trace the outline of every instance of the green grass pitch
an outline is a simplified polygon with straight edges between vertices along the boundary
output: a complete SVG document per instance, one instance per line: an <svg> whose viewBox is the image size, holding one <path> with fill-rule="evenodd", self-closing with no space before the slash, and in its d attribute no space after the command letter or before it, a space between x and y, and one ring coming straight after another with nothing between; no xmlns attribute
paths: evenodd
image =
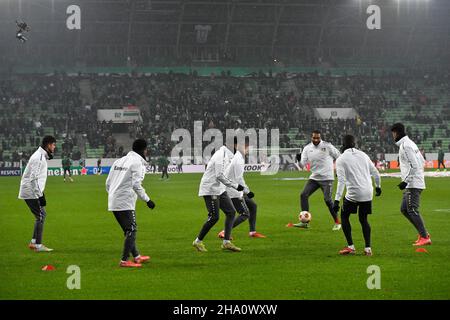
<svg viewBox="0 0 450 320"><path fill-rule="evenodd" d="M217 234L223 227L224 214L205 240L209 253L198 253L191 245L207 215L203 200L197 196L200 174L171 175L170 181L160 181L158 176L147 176L143 186L158 206L151 212L141 200L137 205L138 238L136 243L142 254L149 254L153 260L141 269L122 269L118 267L123 240L123 235L112 214L107 212L107 197L104 186L106 176L91 176L75 177L75 183L64 183L61 177L48 177L46 192L48 214L44 234L44 243L56 251L49 254L32 252L26 247L32 233L33 219L23 200L17 200L19 177L0 178L1 231L0 236L0 299L450 299L450 178L427 178L427 189L422 195L421 211L432 236L434 245L427 247L428 253L417 253L411 244L416 238L416 232L399 211L401 194L396 185L400 181L392 178L383 178L383 195L374 199L374 213L370 218L374 256L366 257L360 254L364 244L357 216L352 216L353 235L358 255L345 257L336 254L345 244L344 233L331 231L332 222L319 190L309 199L313 218L310 230L285 227L289 221L296 222L299 209L299 194L306 181L279 180L284 177L300 177L301 173L280 173L275 176L262 176L258 174L247 174L247 182L252 187L258 207L257 229L269 237L265 239L249 239L247 221L234 230L235 243L244 250L240 253L222 252ZM81 290L70 290L66 288L67 268L70 264L81 267ZM381 289L369 290L366 285L369 265L378 265L381 270ZM41 271L41 266L53 264L57 270L47 272Z"/></svg>

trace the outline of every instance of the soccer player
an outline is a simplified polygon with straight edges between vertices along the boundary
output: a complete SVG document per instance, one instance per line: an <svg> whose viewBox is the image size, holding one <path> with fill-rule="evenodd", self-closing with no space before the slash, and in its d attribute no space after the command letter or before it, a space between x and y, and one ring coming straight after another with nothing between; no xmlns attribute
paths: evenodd
<svg viewBox="0 0 450 320"><path fill-rule="evenodd" d="M248 219L250 227L249 236L255 238L266 238L263 234L256 232L256 224L257 204L253 201L254 193L250 191L244 179L245 156L248 154L249 145L248 140L243 144L238 144L236 152L232 160L225 173L226 177L232 181L235 181L244 187L244 191L238 191L233 188L227 188L227 193L231 199L234 206L239 215L239 216L234 219L233 228L235 228L243 222ZM224 238L225 233L223 229L218 235L219 238Z"/></svg>
<svg viewBox="0 0 450 320"><path fill-rule="evenodd" d="M333 210L332 190L334 178L333 161L337 159L340 155L340 153L332 144L322 140L320 131L314 130L312 133L311 142L302 150L301 157L299 164L303 169L307 163L310 163L312 173L301 194L300 198L301 210L304 211L309 211L309 197L320 188L324 195L324 200L334 221L333 231L340 230L341 226L337 213ZM294 224L295 227L308 228L308 223L301 223Z"/></svg>
<svg viewBox="0 0 450 320"><path fill-rule="evenodd" d="M142 182L145 177L145 170L147 163L145 159L147 155L147 142L142 139L138 139L133 142L132 150L125 156L115 161L110 170L106 183L106 190L108 193L108 210L113 212L114 216L124 232L125 238L122 257L119 266L122 267L141 267L142 263L146 262L151 258L148 256L141 256L136 246L136 240L137 228L135 212L135 208L137 197L145 201L150 209L155 209L155 204L149 197L142 186ZM133 257L133 261L128 260L131 253Z"/></svg>
<svg viewBox="0 0 450 320"><path fill-rule="evenodd" d="M50 252L54 250L49 248L42 244L43 231L46 214L46 199L44 193L47 177L47 160L52 159L54 151L56 147L56 139L52 136L45 136L42 141L41 145L30 158L22 176L20 185L20 189L18 198L24 200L35 218L34 232L30 243L29 248L37 252Z"/></svg>
<svg viewBox="0 0 450 320"><path fill-rule="evenodd" d="M446 170L446 166L445 168L444 160L445 154L441 147L439 147L438 152L438 170L436 171L440 171L440 166L442 165L444 169L445 172Z"/></svg>
<svg viewBox="0 0 450 320"><path fill-rule="evenodd" d="M401 207L401 212L413 225L419 233L418 238L413 245L416 246L431 245L431 238L425 227L424 222L419 212L420 196L425 187L424 170L424 160L416 144L406 135L403 123L395 123L391 129L392 135L399 149L399 157L401 176L401 182L398 186L400 190L404 190Z"/></svg>
<svg viewBox="0 0 450 320"><path fill-rule="evenodd" d="M159 163L159 168L161 168L162 175L160 179L163 180L165 176L168 180L169 179L168 170L168 166L170 162L169 161L165 156L161 156L158 161Z"/></svg>
<svg viewBox="0 0 450 320"><path fill-rule="evenodd" d="M208 163L200 183L199 192L199 196L203 196L208 213L208 218L193 243L194 248L201 252L206 252L207 250L203 242L203 240L211 228L216 224L219 219L219 209L221 209L226 215L222 249L226 250L239 252L241 249L233 244L230 240L236 211L231 200L226 191L226 187L234 188L238 191L244 191L244 186L232 181L225 176L225 170L229 165L233 156L233 151L237 143L235 138L234 146L229 147L225 145L215 152Z"/></svg>
<svg viewBox="0 0 450 320"><path fill-rule="evenodd" d="M67 155L63 158L62 163L64 174L64 182L66 182L66 173L68 173L70 182L73 182L71 171L71 165L72 163L69 157Z"/></svg>
<svg viewBox="0 0 450 320"><path fill-rule="evenodd" d="M336 169L338 182L334 205L334 209L337 215L339 208L339 204L345 187L346 192L341 213L342 226L348 245L338 253L342 255L355 254L355 249L352 237L350 219L350 215L358 213L360 222L362 229L365 242L364 254L368 256L372 256L371 243L371 228L368 222L368 215L372 213L372 209L373 189L371 176L374 178L376 186L376 196L381 196L381 185L380 174L367 154L355 148L355 138L351 135L346 135L343 139L342 155L336 160Z"/></svg>
<svg viewBox="0 0 450 320"><path fill-rule="evenodd" d="M179 158L177 160L177 169L178 173L183 173L183 167L182 169L183 164L183 160L181 156L179 156Z"/></svg>

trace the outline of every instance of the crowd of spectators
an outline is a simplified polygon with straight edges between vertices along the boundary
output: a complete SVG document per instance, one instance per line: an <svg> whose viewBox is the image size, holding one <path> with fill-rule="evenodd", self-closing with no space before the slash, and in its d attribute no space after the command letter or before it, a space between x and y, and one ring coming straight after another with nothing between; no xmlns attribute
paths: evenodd
<svg viewBox="0 0 450 320"><path fill-rule="evenodd" d="M174 144L170 139L174 129L183 128L193 131L194 121L203 121L203 130L215 127L224 133L226 129L249 128L280 129L280 143L282 148L300 148L299 142L308 143L310 132L315 129L321 130L326 140L340 146L342 133L350 133L356 135L360 147L372 155L396 152L389 130L390 124L385 115L401 105L409 105L411 112L398 121L432 124L428 130L420 132L413 127L408 127L408 133L419 142L432 140L437 149L443 143L433 134L436 128L442 129L450 138L450 131L447 125L450 115L450 106L448 102L442 107L442 114L426 115L421 111L437 101L435 97L425 94L429 88L440 94L448 94L450 87L449 74L428 74L414 72L332 76L331 74L320 75L316 73L294 74L283 73L275 75L259 73L243 77L233 77L228 73L201 78L194 71L190 74L175 74L170 72L165 74L137 75L70 75L56 73L52 75L18 75L11 79L0 80L0 120L1 158L5 150L12 150L11 159L29 156L49 127L61 144L60 155L69 155L75 160L86 156L80 153L86 146L103 149L103 157L117 157L123 155L129 146L118 145L115 133L127 133L130 139L137 137L147 137L154 155L168 155ZM139 107L142 120L125 126L97 120L97 109L121 108L130 105ZM317 119L313 111L315 107L354 108L358 115L349 119ZM295 137L286 135L292 127L299 130ZM88 87L88 95L79 88L82 80Z"/></svg>

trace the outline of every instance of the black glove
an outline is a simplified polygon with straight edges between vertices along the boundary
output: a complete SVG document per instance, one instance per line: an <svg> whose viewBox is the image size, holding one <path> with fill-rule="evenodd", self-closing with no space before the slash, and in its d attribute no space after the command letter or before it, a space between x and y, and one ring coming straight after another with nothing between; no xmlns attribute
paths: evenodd
<svg viewBox="0 0 450 320"><path fill-rule="evenodd" d="M398 186L400 190L404 190L406 188L407 184L407 183L403 181L399 184L398 185Z"/></svg>
<svg viewBox="0 0 450 320"><path fill-rule="evenodd" d="M237 189L235 190L239 191L243 191L244 189L244 188L242 185L238 185Z"/></svg>
<svg viewBox="0 0 450 320"><path fill-rule="evenodd" d="M340 208L340 202L339 200L335 200L334 202L333 209L335 213L338 213Z"/></svg>
<svg viewBox="0 0 450 320"><path fill-rule="evenodd" d="M147 202L147 205L150 209L154 209L156 205L155 204L152 200L150 200Z"/></svg>
<svg viewBox="0 0 450 320"><path fill-rule="evenodd" d="M295 156L297 162L300 162L301 160L301 154L296 154L296 158Z"/></svg>
<svg viewBox="0 0 450 320"><path fill-rule="evenodd" d="M247 195L247 197L251 199L252 198L255 196L253 192L250 191Z"/></svg>
<svg viewBox="0 0 450 320"><path fill-rule="evenodd" d="M376 189L376 194L375 194L377 197L381 195L382 191L380 187L376 187L375 191Z"/></svg>
<svg viewBox="0 0 450 320"><path fill-rule="evenodd" d="M41 207L45 207L46 205L45 193L44 195L43 193L42 197L39 197L39 203Z"/></svg>

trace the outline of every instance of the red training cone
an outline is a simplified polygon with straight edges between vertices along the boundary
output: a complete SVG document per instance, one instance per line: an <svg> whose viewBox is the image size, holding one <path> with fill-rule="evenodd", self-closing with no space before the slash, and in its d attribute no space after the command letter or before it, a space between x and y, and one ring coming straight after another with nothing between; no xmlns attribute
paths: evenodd
<svg viewBox="0 0 450 320"><path fill-rule="evenodd" d="M55 270L55 267L52 265L46 265L42 267L41 270L44 271L51 271Z"/></svg>

